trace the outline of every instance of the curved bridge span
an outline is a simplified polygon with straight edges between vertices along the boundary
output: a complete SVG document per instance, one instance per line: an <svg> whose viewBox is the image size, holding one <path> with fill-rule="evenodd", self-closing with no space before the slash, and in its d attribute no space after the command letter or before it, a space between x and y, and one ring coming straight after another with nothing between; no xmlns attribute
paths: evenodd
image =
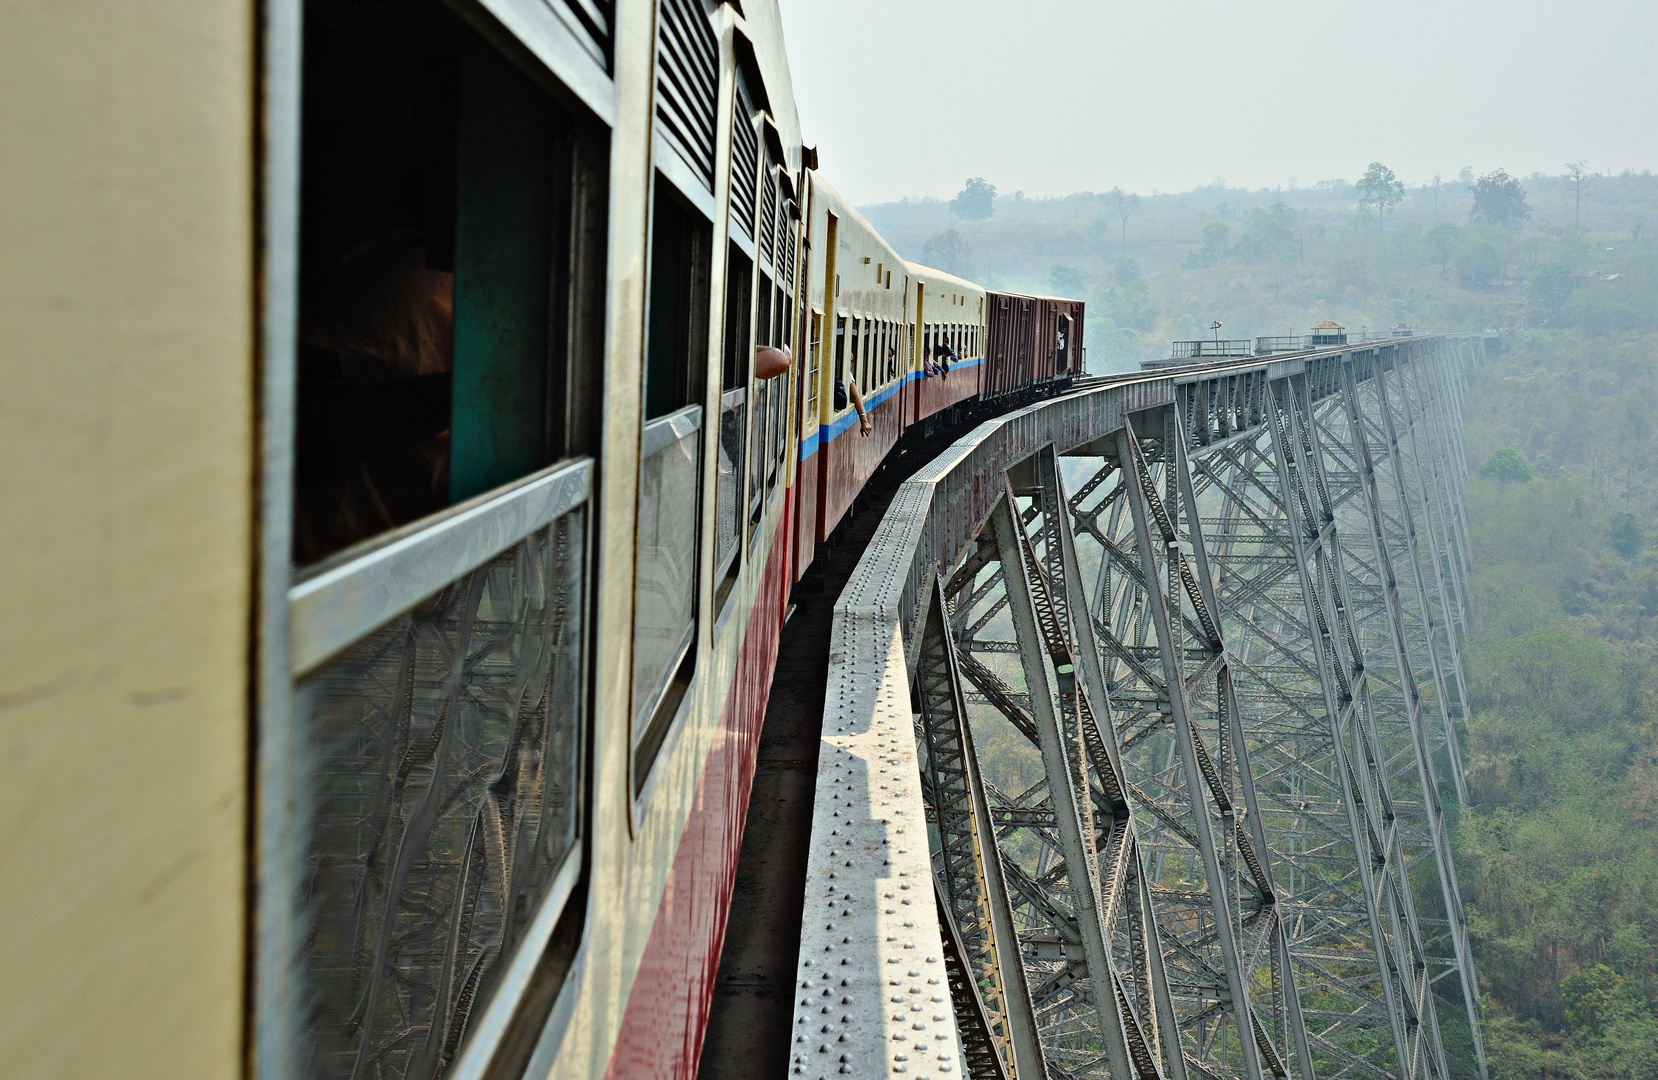
<svg viewBox="0 0 1658 1080"><path fill-rule="evenodd" d="M1474 971L1441 800L1465 798L1458 740L1467 700L1459 648L1467 623L1461 405L1480 338L1433 336L1122 377L984 423L904 483L835 609L796 988L791 1074L816 1077L1130 1078L1444 1078L1485 1073Z"/></svg>

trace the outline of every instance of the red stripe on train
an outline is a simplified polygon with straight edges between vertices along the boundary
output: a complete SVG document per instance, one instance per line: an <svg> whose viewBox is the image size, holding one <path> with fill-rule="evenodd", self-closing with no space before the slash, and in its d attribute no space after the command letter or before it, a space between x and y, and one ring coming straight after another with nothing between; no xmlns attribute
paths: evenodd
<svg viewBox="0 0 1658 1080"><path fill-rule="evenodd" d="M760 739L781 632L789 516L788 505L770 548L759 590L739 651L734 679L629 997L606 1074L607 1080L689 1080L695 1076L719 965Z"/></svg>

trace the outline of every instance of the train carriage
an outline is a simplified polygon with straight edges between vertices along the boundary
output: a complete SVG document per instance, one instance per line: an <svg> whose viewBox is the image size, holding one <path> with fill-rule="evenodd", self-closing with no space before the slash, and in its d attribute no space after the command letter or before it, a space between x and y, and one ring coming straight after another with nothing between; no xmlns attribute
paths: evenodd
<svg viewBox="0 0 1658 1080"><path fill-rule="evenodd" d="M992 291L985 296L987 305L984 392L987 401L1010 398L1077 377L1085 372L1085 356L1083 344L1084 304L1080 300Z"/></svg>
<svg viewBox="0 0 1658 1080"><path fill-rule="evenodd" d="M913 323L916 345L910 381L910 423L930 418L946 409L978 397L983 389L985 290L977 284L936 269L912 263L906 265L915 282Z"/></svg>
<svg viewBox="0 0 1658 1080"><path fill-rule="evenodd" d="M911 364L911 332L907 318L910 283L903 261L866 220L815 170L810 175L812 252L823 252L812 267L812 321L818 329L808 380L815 391L814 438L801 438L802 475L803 513L811 515L814 543L825 543L866 481L896 443L906 423L902 392ZM873 430L863 435L851 388L859 391ZM815 504L803 501L807 494L815 494Z"/></svg>
<svg viewBox="0 0 1658 1080"><path fill-rule="evenodd" d="M0 195L0 218L19 245L0 307L28 355L3 430L21 481L2 492L8 648L0 650L0 699L15 746L0 792L23 840L0 889L16 927L4 966L51 1007L0 1010L18 1074L303 1078L687 1077L694 1074L725 925L756 751L789 591L905 428L979 399L991 302L977 285L905 262L824 179L801 139L776 3L761 0L269 0L235 9L201 0L164 0L90 22L61 7L30 8L1 67L28 139L65 152L30 156ZM1067 355L996 384L1005 394L1081 370ZM856 378L875 428L865 439L836 387ZM955 352L948 379L926 377L925 350L944 339ZM760 346L790 351L786 375L755 377ZM113 64L131 77L114 96L97 73Z"/></svg>

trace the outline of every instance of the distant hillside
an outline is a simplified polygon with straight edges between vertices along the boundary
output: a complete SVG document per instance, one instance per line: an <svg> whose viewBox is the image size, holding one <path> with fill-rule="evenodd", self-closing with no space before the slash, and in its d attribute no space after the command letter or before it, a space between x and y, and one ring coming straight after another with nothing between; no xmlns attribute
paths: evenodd
<svg viewBox="0 0 1658 1080"><path fill-rule="evenodd" d="M1306 188L1245 190L1216 185L1178 194L1153 193L1128 202L1126 224L1111 192L1028 200L1020 192L984 200L992 216L973 221L957 214L953 201L925 198L860 208L903 255L1007 289L1079 295L1090 302L1086 341L1093 371L1119 370L1168 353L1169 341L1211 336L1210 323L1220 320L1222 338L1299 333L1328 318L1354 329L1410 325L1443 329L1579 326L1593 333L1619 333L1648 325L1658 305L1658 177L1645 173L1595 178L1587 184L1578 228L1569 178L1537 175L1520 180L1531 218L1515 229L1469 222L1474 199L1468 182L1452 179L1438 187L1406 188L1379 228L1375 210L1361 212L1355 185L1337 179Z"/></svg>

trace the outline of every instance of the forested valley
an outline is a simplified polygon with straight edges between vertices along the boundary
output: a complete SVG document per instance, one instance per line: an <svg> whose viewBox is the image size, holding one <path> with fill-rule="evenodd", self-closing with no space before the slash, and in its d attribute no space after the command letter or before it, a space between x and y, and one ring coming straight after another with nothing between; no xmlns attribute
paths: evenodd
<svg viewBox="0 0 1658 1080"><path fill-rule="evenodd" d="M1580 168L1559 177L1472 176L1412 189L1329 181L1300 189L1247 191L1217 185L1177 195L1082 194L1046 200L1003 195L977 180L955 200L908 200L864 209L905 256L1011 289L1086 297L1089 368L1109 372L1168 355L1171 339L1301 334L1327 318L1351 329L1504 330L1503 345L1473 371L1464 433L1471 474L1465 495L1473 549L1472 636L1462 644L1473 715L1463 734L1471 804L1464 809L1445 791L1482 987L1488 1057L1494 1080L1630 1080L1658 1076L1658 483L1658 237L1658 180L1649 174L1595 177Z"/></svg>

